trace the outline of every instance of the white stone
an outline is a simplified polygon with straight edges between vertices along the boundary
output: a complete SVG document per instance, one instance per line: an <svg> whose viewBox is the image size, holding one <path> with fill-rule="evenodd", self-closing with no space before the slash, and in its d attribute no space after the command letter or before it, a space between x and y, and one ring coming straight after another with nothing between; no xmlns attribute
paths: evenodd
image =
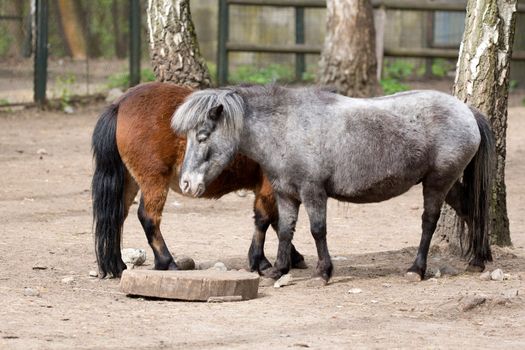
<svg viewBox="0 0 525 350"><path fill-rule="evenodd" d="M491 273L490 271L486 271L479 275L480 280L489 281L491 278Z"/></svg>
<svg viewBox="0 0 525 350"><path fill-rule="evenodd" d="M292 281L292 275L290 274L286 274L282 276L274 284L274 288L279 288L285 286L290 285Z"/></svg>
<svg viewBox="0 0 525 350"><path fill-rule="evenodd" d="M31 288L24 288L23 294L26 296L40 296L40 292L38 290Z"/></svg>
<svg viewBox="0 0 525 350"><path fill-rule="evenodd" d="M121 253L123 262L127 265L139 266L143 264L146 260L146 253L144 249L125 248L121 250Z"/></svg>
<svg viewBox="0 0 525 350"><path fill-rule="evenodd" d="M98 277L98 272L94 270L90 270L92 271L89 271L89 276L92 277Z"/></svg>
<svg viewBox="0 0 525 350"><path fill-rule="evenodd" d="M358 288L350 288L352 289L348 290L348 293L351 294L358 294L362 292L362 289Z"/></svg>
<svg viewBox="0 0 525 350"><path fill-rule="evenodd" d="M491 274L491 279L495 281L503 281L503 279L504 275L502 270L500 269L495 269Z"/></svg>
<svg viewBox="0 0 525 350"><path fill-rule="evenodd" d="M67 284L71 284L75 281L74 277L70 276L68 277L66 277L61 280L62 283Z"/></svg>
<svg viewBox="0 0 525 350"><path fill-rule="evenodd" d="M220 262L216 262L213 266L208 269L209 270L223 271L227 271L227 268L224 263Z"/></svg>

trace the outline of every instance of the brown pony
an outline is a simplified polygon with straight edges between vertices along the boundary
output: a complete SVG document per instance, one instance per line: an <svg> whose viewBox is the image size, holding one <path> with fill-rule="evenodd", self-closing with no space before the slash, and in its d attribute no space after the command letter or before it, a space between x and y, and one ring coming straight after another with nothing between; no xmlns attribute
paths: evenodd
<svg viewBox="0 0 525 350"><path fill-rule="evenodd" d="M121 258L121 245L122 227L136 194L141 190L141 195L138 216L154 254L154 268L159 270L178 269L176 264L161 234L160 227L163 208L170 188L179 194L178 178L185 151L186 139L174 133L169 125L175 110L193 90L167 83L147 83L131 88L121 97L103 111L94 129L92 140L95 168L92 184L93 218L97 261L102 278L109 274L118 277L126 267ZM255 230L248 255L250 270L259 272L272 266L264 255L265 234L269 226L276 228L278 213L271 186L258 164L244 156L237 155L235 159L207 189L203 197L215 199L233 191L242 189L253 190L255 194L254 209ZM292 267L305 268L303 256L292 248Z"/></svg>

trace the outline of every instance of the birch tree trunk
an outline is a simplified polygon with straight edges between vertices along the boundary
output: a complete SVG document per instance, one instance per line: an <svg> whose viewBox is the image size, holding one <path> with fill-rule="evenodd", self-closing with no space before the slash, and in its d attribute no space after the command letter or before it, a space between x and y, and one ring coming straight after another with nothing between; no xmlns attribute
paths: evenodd
<svg viewBox="0 0 525 350"><path fill-rule="evenodd" d="M205 61L201 56L193 23L191 19L189 0L148 0L147 11L147 18L149 33L150 53L154 71L158 81L167 81L196 88L203 88L211 86L211 79Z"/></svg>
<svg viewBox="0 0 525 350"><path fill-rule="evenodd" d="M379 90L377 78L377 62L375 50L375 34L372 5L369 0L327 0L327 11L326 34L323 50L321 56L318 81L322 84L334 86L340 93L354 97L366 97L376 95Z"/></svg>
<svg viewBox="0 0 525 350"><path fill-rule="evenodd" d="M467 15L464 35L460 50L454 88L454 94L461 100L479 109L489 118L496 140L496 164L495 179L492 191L493 202L491 206L491 243L503 246L511 245L509 226L506 203L505 169L507 114L507 105L510 62L515 28L516 0L469 0L467 7ZM455 224L455 213L450 207L445 206L436 232L441 239L448 242L452 252L459 252L460 245L457 228Z"/></svg>

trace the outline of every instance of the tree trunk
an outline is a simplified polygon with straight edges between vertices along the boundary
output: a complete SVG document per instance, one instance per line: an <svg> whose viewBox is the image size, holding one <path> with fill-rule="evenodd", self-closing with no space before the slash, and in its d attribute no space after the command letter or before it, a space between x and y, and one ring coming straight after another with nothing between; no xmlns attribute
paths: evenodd
<svg viewBox="0 0 525 350"><path fill-rule="evenodd" d="M376 95L379 90L377 78L377 63L375 49L375 32L373 20L373 9L369 0L327 0L327 11L326 34L323 51L321 55L319 75L319 83L334 86L340 93L354 97L366 97Z"/></svg>
<svg viewBox="0 0 525 350"><path fill-rule="evenodd" d="M506 149L507 105L509 78L510 60L513 43L515 26L516 0L469 0L467 7L466 25L457 65L454 93L459 99L479 109L489 118L496 140L496 164L495 179L492 190L493 202L491 206L491 243L503 246L511 245L509 226L506 203L506 188L504 180ZM452 251L459 252L460 245L457 228L455 224L455 213L449 206L443 208L441 219L436 232L441 239L448 242Z"/></svg>
<svg viewBox="0 0 525 350"><path fill-rule="evenodd" d="M151 59L156 77L161 81L167 81L196 88L204 88L211 86L211 79L205 61L201 56L193 23L191 19L189 0L148 0L147 13Z"/></svg>
<svg viewBox="0 0 525 350"><path fill-rule="evenodd" d="M123 13L125 17L129 17L127 13L123 10L127 8L128 3L124 4L127 6L122 6L123 4L118 0L112 0L111 9L113 20L113 31L115 46L115 53L118 58L125 58L128 53L128 40L127 35L121 32L120 27L122 21ZM130 19L126 18L126 22Z"/></svg>
<svg viewBox="0 0 525 350"><path fill-rule="evenodd" d="M75 2L67 0L58 0L57 3L60 15L61 24L69 50L73 59L77 59L81 60L86 59L87 54L86 41L82 30L81 23L77 15L78 12L75 7Z"/></svg>

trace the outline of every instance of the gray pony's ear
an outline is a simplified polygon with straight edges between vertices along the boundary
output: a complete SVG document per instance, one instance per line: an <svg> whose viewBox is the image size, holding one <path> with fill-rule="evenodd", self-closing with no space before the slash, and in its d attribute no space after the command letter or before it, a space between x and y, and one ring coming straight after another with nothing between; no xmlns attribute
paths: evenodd
<svg viewBox="0 0 525 350"><path fill-rule="evenodd" d="M210 119L213 121L218 121L222 114L223 110L223 105L221 104L217 106L212 108L211 108L208 114L209 119Z"/></svg>

